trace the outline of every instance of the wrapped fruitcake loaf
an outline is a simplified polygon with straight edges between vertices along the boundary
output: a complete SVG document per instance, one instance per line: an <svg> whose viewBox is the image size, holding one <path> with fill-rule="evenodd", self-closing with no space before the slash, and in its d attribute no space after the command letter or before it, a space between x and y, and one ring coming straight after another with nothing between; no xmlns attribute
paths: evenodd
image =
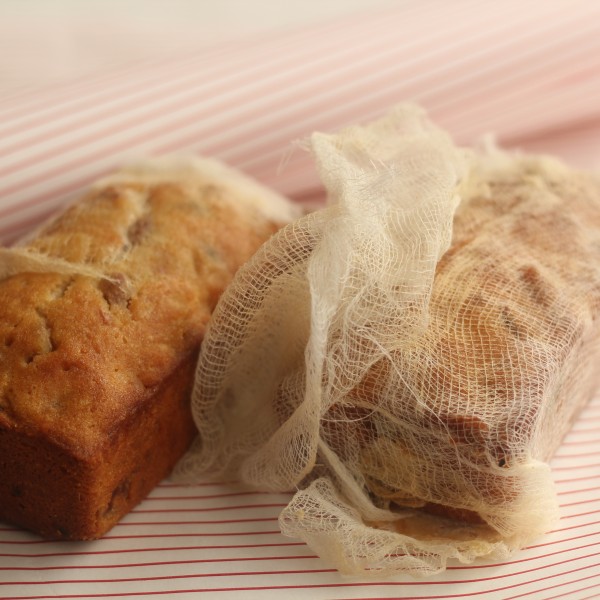
<svg viewBox="0 0 600 600"><path fill-rule="evenodd" d="M274 237L240 270L216 309L199 361L193 404L200 440L179 466L180 477L194 478L198 473L231 471L253 486L275 490L299 490L279 519L283 532L306 540L316 551L347 573L432 573L444 568L449 557L468 562L480 556L503 558L551 527L557 515L557 502L547 461L598 383L600 287L600 182L596 176L573 171L553 159L510 154L493 148L459 149L416 108L404 107L366 127L351 127L334 136L314 134L311 145L330 199L328 206L291 224Z"/></svg>
<svg viewBox="0 0 600 600"><path fill-rule="evenodd" d="M217 162L192 158L149 160L98 183L81 200L16 247L0 250L0 519L10 521L52 538L89 539L101 536L165 477L187 448L196 432L190 412L189 399L198 350L210 313L233 274L275 230L293 217L293 209L285 200Z"/></svg>

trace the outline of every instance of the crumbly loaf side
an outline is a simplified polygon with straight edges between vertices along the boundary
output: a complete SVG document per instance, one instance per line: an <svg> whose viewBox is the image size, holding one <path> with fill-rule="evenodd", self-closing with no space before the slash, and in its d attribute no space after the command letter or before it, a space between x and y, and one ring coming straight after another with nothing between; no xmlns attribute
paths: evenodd
<svg viewBox="0 0 600 600"><path fill-rule="evenodd" d="M210 312L234 272L280 224L269 219L247 199L238 203L230 188L197 176L175 183L164 181L141 182L131 179L95 189L16 251L49 258L49 272L24 272L5 277L0 283L0 442L7 450L0 464L0 516L52 537L89 538L98 536L165 476L192 438L193 426L187 403L181 409L181 398L187 398L193 375L193 364ZM54 258L73 266L73 272L51 272ZM99 270L103 276L81 274L81 268ZM15 483L22 473L30 473L25 486Z"/></svg>

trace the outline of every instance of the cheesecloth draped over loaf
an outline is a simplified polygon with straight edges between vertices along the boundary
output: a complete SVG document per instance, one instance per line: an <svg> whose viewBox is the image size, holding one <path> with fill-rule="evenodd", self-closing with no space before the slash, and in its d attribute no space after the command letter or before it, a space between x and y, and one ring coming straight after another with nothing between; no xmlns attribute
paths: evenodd
<svg viewBox="0 0 600 600"><path fill-rule="evenodd" d="M502 558L551 527L558 511L547 460L596 383L591 366L599 354L594 319L598 307L599 271L592 258L599 248L598 183L576 175L552 160L514 156L495 150L460 150L415 107L400 107L384 118L365 127L350 127L335 135L314 134L310 144L330 201L326 207L298 220L274 236L239 273L219 303L201 350L192 406L200 434L195 446L178 467L180 478L229 474L258 489L297 492L279 518L283 533L301 538L343 572L369 574L404 572L427 574L442 570L450 557L467 563L480 556Z"/></svg>

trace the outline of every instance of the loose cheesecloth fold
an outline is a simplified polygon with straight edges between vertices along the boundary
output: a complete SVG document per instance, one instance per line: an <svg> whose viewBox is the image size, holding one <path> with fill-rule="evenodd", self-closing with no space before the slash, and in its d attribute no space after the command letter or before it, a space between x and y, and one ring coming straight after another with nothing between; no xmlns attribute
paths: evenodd
<svg viewBox="0 0 600 600"><path fill-rule="evenodd" d="M549 158L512 155L493 148L459 149L415 107L401 107L368 126L348 128L335 135L314 134L311 148L329 196L328 206L291 224L271 239L240 271L220 301L202 347L192 405L200 435L193 449L178 466L179 477L190 480L208 472L218 477L231 473L260 490L299 490L279 518L283 533L301 538L343 572L378 575L403 572L419 575L442 571L451 557L467 563L481 556L502 559L550 528L557 517L557 502L547 461L598 383L595 366L600 352L597 319L600 306L600 183L594 176L573 171Z"/></svg>

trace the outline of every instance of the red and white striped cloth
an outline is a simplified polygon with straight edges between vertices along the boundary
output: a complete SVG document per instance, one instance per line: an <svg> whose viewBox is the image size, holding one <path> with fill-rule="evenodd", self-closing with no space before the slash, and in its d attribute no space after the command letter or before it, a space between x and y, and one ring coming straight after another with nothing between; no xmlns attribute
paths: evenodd
<svg viewBox="0 0 600 600"><path fill-rule="evenodd" d="M8 600L109 598L113 599L165 597L188 599L333 599L423 599L480 598L484 599L581 600L600 597L600 397L585 409L552 464L560 502L561 519L556 529L503 564L476 563L472 565L451 564L447 572L423 581L406 578L364 580L343 578L300 541L281 536L276 519L291 495L245 492L228 483L183 487L165 482L103 539L95 542L50 542L0 523L0 598Z"/></svg>
<svg viewBox="0 0 600 600"><path fill-rule="evenodd" d="M600 4L594 0L506 0L502 2L417 0L320 24L191 49L159 59L142 60L59 84L9 91L0 96L0 242L10 243L81 191L89 183L131 158L175 152L191 152L219 157L296 199L319 200L323 193L309 156L292 144L316 130L330 130L349 123L370 120L402 101L417 101L460 142L469 143L491 131L506 145L559 154L577 166L600 167ZM118 598L164 596L183 598L530 598L538 600L600 598L600 397L587 407L552 463L563 513L559 527L503 565L452 565L447 573L421 583L407 578L370 582L342 579L300 542L279 535L276 519L287 495L243 493L233 485L201 485L187 489L164 483L102 541L86 543L50 543L6 525L0 527L0 598Z"/></svg>

